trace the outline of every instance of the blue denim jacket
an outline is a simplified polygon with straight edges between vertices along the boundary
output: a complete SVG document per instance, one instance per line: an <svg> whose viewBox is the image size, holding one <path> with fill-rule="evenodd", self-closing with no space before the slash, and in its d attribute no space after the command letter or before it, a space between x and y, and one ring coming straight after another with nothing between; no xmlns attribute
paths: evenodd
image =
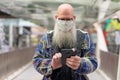
<svg viewBox="0 0 120 80"><path fill-rule="evenodd" d="M52 49L48 43L47 35L48 33L44 35L43 35L37 47L36 46L35 55L33 57L33 64L35 68L40 74L44 75L43 80L51 80L50 77L45 77L51 75L53 71L51 66L51 62L53 53L52 54ZM75 72L79 74L80 75L78 79L76 80L87 80L85 76L86 76L86 74L93 72L97 69L98 64L95 53L94 48L94 46L89 36L89 34L80 30L79 31L85 34L85 39L83 43L82 48L83 51L81 59L80 66Z"/></svg>

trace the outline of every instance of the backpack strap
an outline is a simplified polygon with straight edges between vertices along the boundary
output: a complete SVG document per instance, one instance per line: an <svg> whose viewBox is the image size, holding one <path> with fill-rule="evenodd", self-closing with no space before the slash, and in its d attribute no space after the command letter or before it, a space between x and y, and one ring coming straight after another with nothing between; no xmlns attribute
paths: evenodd
<svg viewBox="0 0 120 80"><path fill-rule="evenodd" d="M47 42L48 47L52 49L52 53L54 53L51 55L55 55L53 54L56 53L60 52L61 49L57 46L52 44L52 39L54 31L50 31L52 32L47 33L47 38L48 44Z"/></svg>
<svg viewBox="0 0 120 80"><path fill-rule="evenodd" d="M85 36L85 32L84 34L81 30L77 30L77 41L76 45L77 53L78 56L81 56L82 46L83 42L84 44Z"/></svg>

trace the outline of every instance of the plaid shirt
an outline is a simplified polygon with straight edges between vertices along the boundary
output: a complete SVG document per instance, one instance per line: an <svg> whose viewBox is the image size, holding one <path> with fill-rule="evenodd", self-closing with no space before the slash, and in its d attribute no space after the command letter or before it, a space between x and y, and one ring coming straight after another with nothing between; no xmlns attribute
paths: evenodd
<svg viewBox="0 0 120 80"><path fill-rule="evenodd" d="M48 45L47 34L45 34L40 40L40 41L37 47L36 46L35 55L33 57L33 64L35 68L40 74L44 75L43 80L51 80L50 77L45 77L52 74L52 70L51 63L53 53L52 52L53 49L49 46L51 45ZM89 35L88 34L88 33L83 32L85 35L85 39L82 45L82 53L81 53L82 55L81 60L80 65L81 63L80 67L76 70L76 74L77 73L82 76L83 75L85 75L92 72L96 70L98 65L96 57L94 50L94 46L91 40L90 39ZM87 80L85 79L84 79L81 77L76 80Z"/></svg>

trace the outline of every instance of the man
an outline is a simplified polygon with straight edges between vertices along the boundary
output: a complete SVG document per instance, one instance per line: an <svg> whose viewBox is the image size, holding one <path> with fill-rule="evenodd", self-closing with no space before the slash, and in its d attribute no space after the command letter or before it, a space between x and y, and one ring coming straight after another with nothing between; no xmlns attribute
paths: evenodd
<svg viewBox="0 0 120 80"><path fill-rule="evenodd" d="M76 17L74 14L73 7L69 4L61 4L58 8L57 13L56 17L55 15L56 21L54 31L49 32L42 37L36 49L35 55L34 55L33 59L33 63L36 70L43 75L44 75L43 80L88 80L88 77L87 79L86 74L90 73L96 70L96 69L98 65L96 57L94 51L94 47L92 42L91 41L87 32L84 32L80 30L76 30L75 26L75 22ZM71 52L76 54L74 55L72 55L70 56L63 60L63 56L65 58L65 56L63 52L61 51L64 49L70 49L73 51L69 51L67 54L71 53Z"/></svg>

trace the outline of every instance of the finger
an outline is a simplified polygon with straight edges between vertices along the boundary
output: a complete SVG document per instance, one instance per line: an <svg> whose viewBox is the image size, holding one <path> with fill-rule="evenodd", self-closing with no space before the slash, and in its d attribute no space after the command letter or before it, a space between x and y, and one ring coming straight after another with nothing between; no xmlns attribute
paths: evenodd
<svg viewBox="0 0 120 80"><path fill-rule="evenodd" d="M75 57L69 57L71 58L67 58L67 60L72 62L76 62L80 59L76 59Z"/></svg>
<svg viewBox="0 0 120 80"><path fill-rule="evenodd" d="M70 58L74 59L75 61L79 61L80 59L80 57L76 55L77 56L71 56Z"/></svg>
<svg viewBox="0 0 120 80"><path fill-rule="evenodd" d="M54 55L53 58L54 62L55 61L58 59L57 55Z"/></svg>
<svg viewBox="0 0 120 80"><path fill-rule="evenodd" d="M53 57L53 59L56 63L57 62L61 59L61 54L60 53L56 53Z"/></svg>
<svg viewBox="0 0 120 80"><path fill-rule="evenodd" d="M67 58L66 60L71 62L75 61L71 58Z"/></svg>
<svg viewBox="0 0 120 80"><path fill-rule="evenodd" d="M76 69L78 67L70 62L67 62L66 65L71 68L74 69Z"/></svg>
<svg viewBox="0 0 120 80"><path fill-rule="evenodd" d="M55 54L52 58L54 60L56 58Z"/></svg>
<svg viewBox="0 0 120 80"><path fill-rule="evenodd" d="M56 54L52 57L55 59L59 58L58 57L58 54L57 56L58 53L54 53Z"/></svg>
<svg viewBox="0 0 120 80"><path fill-rule="evenodd" d="M79 65L80 64L80 60L76 60L72 58L67 58L66 62L67 61L68 62L72 62L74 64Z"/></svg>
<svg viewBox="0 0 120 80"><path fill-rule="evenodd" d="M66 61L66 63L72 66L72 62L70 61Z"/></svg>
<svg viewBox="0 0 120 80"><path fill-rule="evenodd" d="M61 53L57 53L56 56L57 58L61 58Z"/></svg>
<svg viewBox="0 0 120 80"><path fill-rule="evenodd" d="M65 62L73 67L74 67L78 64L76 63L71 61L67 61Z"/></svg>
<svg viewBox="0 0 120 80"><path fill-rule="evenodd" d="M67 66L72 68L72 63L68 61L66 61L66 64Z"/></svg>
<svg viewBox="0 0 120 80"><path fill-rule="evenodd" d="M62 56L62 54L60 53L58 53L61 58Z"/></svg>
<svg viewBox="0 0 120 80"><path fill-rule="evenodd" d="M79 56L75 55L76 56L71 56L71 58L81 58Z"/></svg>
<svg viewBox="0 0 120 80"><path fill-rule="evenodd" d="M67 63L66 63L67 66L71 68L73 67L69 64Z"/></svg>
<svg viewBox="0 0 120 80"><path fill-rule="evenodd" d="M66 61L66 65L71 68L75 70L76 68L77 70L80 65L80 63L75 63L68 61Z"/></svg>

